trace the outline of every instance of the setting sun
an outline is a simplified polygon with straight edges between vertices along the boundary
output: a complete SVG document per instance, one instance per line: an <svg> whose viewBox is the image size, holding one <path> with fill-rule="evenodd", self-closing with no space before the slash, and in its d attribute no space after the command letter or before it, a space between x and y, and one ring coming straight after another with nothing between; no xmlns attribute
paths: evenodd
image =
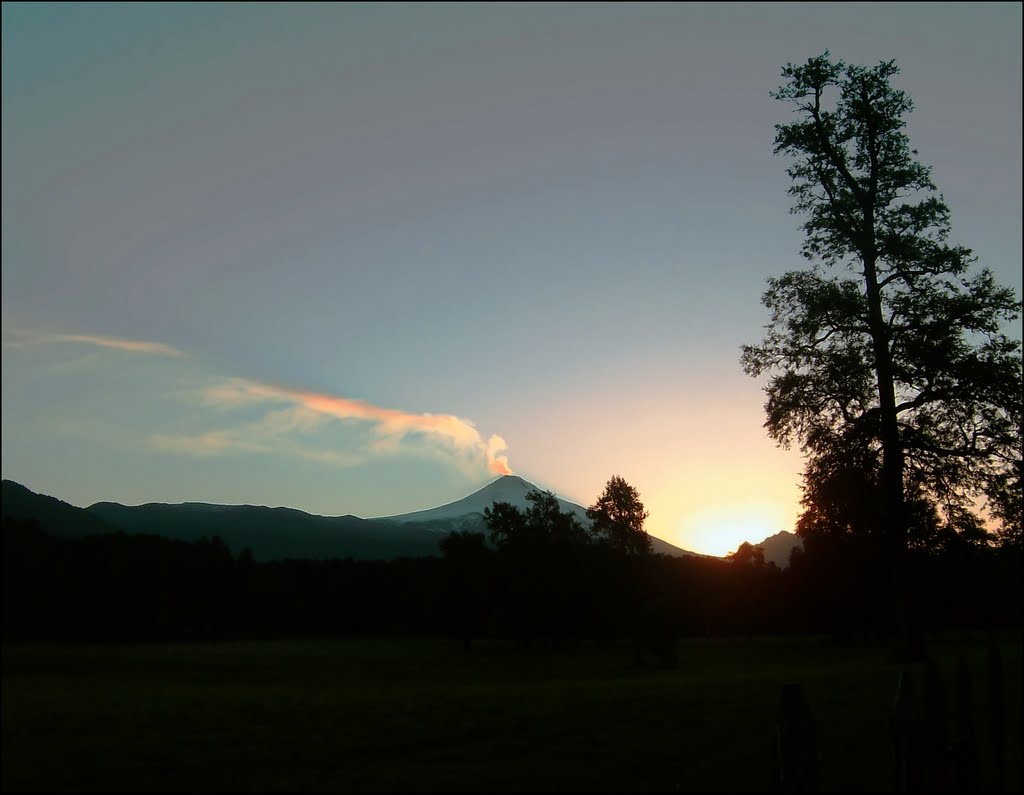
<svg viewBox="0 0 1024 795"><path fill-rule="evenodd" d="M719 556L733 552L745 541L756 543L782 530L793 530L793 518L788 516L785 508L781 505L764 502L729 506L712 506L697 511L688 521L684 522L683 534L691 541L694 551Z"/></svg>

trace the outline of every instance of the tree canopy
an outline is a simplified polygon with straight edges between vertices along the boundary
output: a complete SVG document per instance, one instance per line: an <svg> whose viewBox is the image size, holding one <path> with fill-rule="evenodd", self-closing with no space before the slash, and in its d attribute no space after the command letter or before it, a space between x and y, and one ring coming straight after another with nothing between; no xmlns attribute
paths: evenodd
<svg viewBox="0 0 1024 795"><path fill-rule="evenodd" d="M592 523L591 531L599 541L607 544L620 553L626 555L650 554L652 546L651 538L644 529L644 522L648 515L636 489L626 482L624 478L613 475L607 483L604 491L595 504L587 510L587 515Z"/></svg>
<svg viewBox="0 0 1024 795"><path fill-rule="evenodd" d="M500 551L532 553L565 550L588 542L587 533L572 512L562 512L557 498L551 491L530 491L525 498L532 504L524 511L513 505L503 502L495 502L492 507L484 509L484 515L490 534L490 538Z"/></svg>
<svg viewBox="0 0 1024 795"><path fill-rule="evenodd" d="M802 253L812 266L770 279L762 301L771 313L766 336L759 344L743 346L742 365L750 376L768 375L765 428L780 445L800 444L806 456L804 533L820 529L878 535L895 550L905 549L920 525L952 532L978 530L976 507L980 498L1007 533L1020 532L1022 380L1021 343L1005 334L1006 324L1018 318L1022 305L1011 289L998 285L989 269L978 269L970 249L949 242L950 212L905 134L906 116L914 109L909 95L891 85L899 70L892 60L868 68L832 60L828 52L801 65L788 64L782 72L785 82L773 97L792 106L794 121L776 126L775 153L790 157L792 212L804 216Z"/></svg>

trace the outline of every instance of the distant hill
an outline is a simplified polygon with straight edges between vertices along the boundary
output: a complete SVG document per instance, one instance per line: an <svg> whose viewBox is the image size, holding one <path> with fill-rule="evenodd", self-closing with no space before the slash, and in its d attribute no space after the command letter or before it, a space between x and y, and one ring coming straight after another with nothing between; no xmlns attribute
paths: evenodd
<svg viewBox="0 0 1024 795"><path fill-rule="evenodd" d="M2 515L22 519L36 519L44 531L61 536L77 536L121 531L189 541L219 536L236 554L248 547L257 560L347 558L367 560L439 555L438 541L452 531L487 532L482 511L497 501L527 508L526 494L538 487L517 476L503 476L465 498L434 508L395 516L367 519L351 515L324 517L285 507L196 503L168 504L158 503L130 506L112 502L99 502L84 509L32 491L13 481L3 480ZM652 536L653 552L673 556L705 556L689 552ZM574 513L585 526L589 526L585 507L560 499L561 510ZM766 561L775 553L766 550Z"/></svg>
<svg viewBox="0 0 1024 795"><path fill-rule="evenodd" d="M785 531L781 531L753 546L763 550L765 563L774 563L780 568L788 567L793 549L802 546L802 541L796 534Z"/></svg>
<svg viewBox="0 0 1024 795"><path fill-rule="evenodd" d="M485 508L489 508L496 502L505 502L523 510L531 506L525 495L532 491L542 491L538 487L518 476L507 475L498 478L476 492L457 501L434 508L390 517L382 517L386 520L408 523L438 521L447 521L464 517L471 514L478 514L482 517ZM558 498L561 511L574 513L581 522L587 523L586 509L581 506Z"/></svg>
<svg viewBox="0 0 1024 795"><path fill-rule="evenodd" d="M257 560L325 558L387 559L436 555L441 534L430 527L407 527L395 522L362 519L351 515L332 517L313 515L295 509L245 505L236 506L199 503L169 504L154 503L129 507L117 503L101 502L88 507L90 514L132 533L151 534L191 541L203 537L219 536L236 554L248 547Z"/></svg>
<svg viewBox="0 0 1024 795"><path fill-rule="evenodd" d="M531 505L525 496L530 492L542 490L533 484L518 476L506 474L474 493L457 501L434 508L386 518L382 520L407 524L429 523L438 526L447 524L450 530L471 530L479 532L486 532L483 514L484 508L489 508L496 502L505 502L524 510ZM655 553L673 556L696 555L652 536L652 546ZM573 513L586 528L591 524L584 507L559 498L560 511Z"/></svg>
<svg viewBox="0 0 1024 795"><path fill-rule="evenodd" d="M55 536L72 537L116 532L118 528L110 524L100 517L90 513L84 509L71 505L56 498L36 493L16 482L4 479L0 485L0 510L5 518L35 520L43 531Z"/></svg>
<svg viewBox="0 0 1024 795"><path fill-rule="evenodd" d="M186 540L218 536L236 553L245 548L251 549L256 559L315 558L387 559L439 555L439 540L452 531L487 532L482 510L499 500L526 507L526 494L537 487L518 477L505 476L461 500L440 507L397 516L366 519L351 515L328 517L310 514L294 509L246 505L236 506L199 503L168 504L154 503L134 507L104 501L88 507L88 512L108 523L133 533L151 534ZM560 500L563 510L574 512L587 524L585 508Z"/></svg>

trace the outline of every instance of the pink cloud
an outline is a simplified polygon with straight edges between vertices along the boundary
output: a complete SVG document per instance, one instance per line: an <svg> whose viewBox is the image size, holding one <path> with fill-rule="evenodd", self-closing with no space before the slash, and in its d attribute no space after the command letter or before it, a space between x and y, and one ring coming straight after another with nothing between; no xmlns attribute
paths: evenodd
<svg viewBox="0 0 1024 795"><path fill-rule="evenodd" d="M499 436L493 435L485 442L472 421L450 414L414 413L377 406L363 400L305 390L300 390L243 379L231 379L205 390L204 397L207 403L228 407L265 402L276 402L292 404L320 414L342 420L356 420L373 424L375 433L380 437L372 448L378 451L395 450L402 439L410 435L421 435L449 445L458 451L481 457L489 471L495 474L511 474L507 456L498 454L507 449L507 443Z"/></svg>
<svg viewBox="0 0 1024 795"><path fill-rule="evenodd" d="M181 358L186 357L183 352L165 344L145 341L132 340L95 335L77 334L55 334L33 335L29 334L17 339L4 342L4 347L16 348L28 345L47 344L74 343L86 344L135 353L143 353L169 356Z"/></svg>
<svg viewBox="0 0 1024 795"><path fill-rule="evenodd" d="M267 412L261 419L231 429L211 431L195 435L152 435L149 442L157 449L203 456L239 452L263 453L274 451L289 451L304 457L349 466L364 461L364 453L320 451L290 442L296 434L309 434L330 418L369 423L376 437L366 450L384 454L396 452L407 437L416 436L432 440L439 452L454 450L458 454L457 465L467 471L483 465L493 474L511 474L505 439L495 434L484 440L472 421L451 414L417 413L381 407L360 399L292 388L240 378L229 378L203 390L202 398L207 405L229 409L248 405L275 404L279 407ZM129 352L184 358L186 354L171 346L161 343L88 334L51 333L46 335L13 329L14 338L3 342L4 347L13 348L44 344L83 344Z"/></svg>
<svg viewBox="0 0 1024 795"><path fill-rule="evenodd" d="M252 453L267 452L267 448L260 444L242 439L230 431L214 431L190 436L182 435L155 434L149 437L150 444L157 450L184 453L200 456L222 455L229 452L248 452Z"/></svg>

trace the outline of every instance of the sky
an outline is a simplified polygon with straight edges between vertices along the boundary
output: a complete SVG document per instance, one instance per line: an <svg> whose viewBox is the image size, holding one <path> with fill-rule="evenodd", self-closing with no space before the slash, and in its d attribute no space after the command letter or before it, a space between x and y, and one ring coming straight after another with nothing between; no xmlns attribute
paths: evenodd
<svg viewBox="0 0 1024 795"><path fill-rule="evenodd" d="M783 66L822 53L859 65L896 58L902 71L894 82L915 99L907 133L952 211L952 242L968 245L1001 282L1021 293L1021 7L1019 3L810 4L4 4L2 8L2 475L81 507L99 500L284 505L320 514L393 515L454 501L509 471L582 505L593 504L613 474L635 485L649 512L648 532L687 549L719 555L793 526L799 513L801 456L772 443L763 429L763 384L742 374L739 346L759 341L769 316L759 302L768 277L802 267L800 219L790 213L785 159L772 154L775 125L789 120L790 108L771 98Z"/></svg>

